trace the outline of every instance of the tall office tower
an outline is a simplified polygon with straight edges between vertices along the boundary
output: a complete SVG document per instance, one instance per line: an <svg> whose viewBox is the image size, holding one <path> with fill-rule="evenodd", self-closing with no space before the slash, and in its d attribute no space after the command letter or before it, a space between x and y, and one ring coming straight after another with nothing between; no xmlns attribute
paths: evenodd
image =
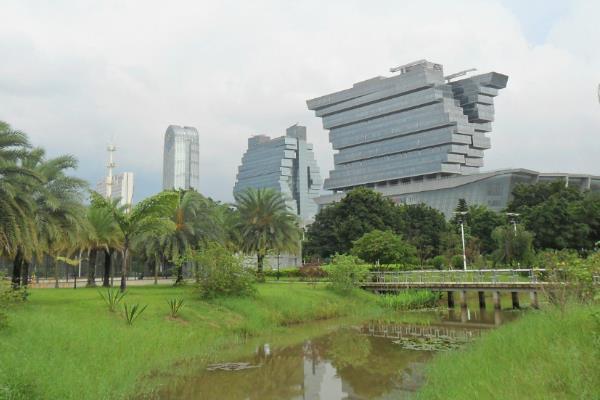
<svg viewBox="0 0 600 400"><path fill-rule="evenodd" d="M254 136L248 139L248 148L242 158L242 162L239 168L233 193L244 191L248 188L271 188L283 194L290 210L300 216L301 220L306 223L312 220L317 211L317 207L314 200L319 194L321 183L320 172L314 157L312 144L307 143L306 130L304 126L294 125L286 130L286 136L271 139L269 136L261 135Z"/></svg>
<svg viewBox="0 0 600 400"><path fill-rule="evenodd" d="M334 169L325 181L324 189L342 191L358 186L385 186L418 180L476 173L483 164L483 151L490 148L490 139L485 134L491 131L491 123L494 118L493 98L498 94L498 90L506 87L508 76L493 72L475 76L451 82L452 78L463 75L468 71L444 77L442 65L420 60L391 70L400 74L390 77L377 77L354 84L351 88L329 94L307 101L308 108L322 118L323 127L330 130L329 136L334 150L339 150L334 156Z"/></svg>
<svg viewBox="0 0 600 400"><path fill-rule="evenodd" d="M199 191L199 135L197 129L193 127L182 127L174 125L170 125L165 132L163 160L163 190L176 189L188 189L193 188Z"/></svg>
<svg viewBox="0 0 600 400"><path fill-rule="evenodd" d="M105 179L101 181L96 185L96 191L103 196L113 199L120 199L119 205L123 205L132 206L134 183L134 174L131 172L125 172L111 176L110 190Z"/></svg>

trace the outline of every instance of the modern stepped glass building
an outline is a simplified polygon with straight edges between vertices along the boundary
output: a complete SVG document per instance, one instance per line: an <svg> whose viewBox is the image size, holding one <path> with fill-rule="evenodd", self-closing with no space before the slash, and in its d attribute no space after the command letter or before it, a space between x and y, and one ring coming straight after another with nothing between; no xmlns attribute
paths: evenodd
<svg viewBox="0 0 600 400"><path fill-rule="evenodd" d="M243 191L249 188L270 188L282 193L290 210L299 216L303 223L310 223L317 211L317 206L314 200L319 194L322 183L319 170L314 157L312 144L307 143L306 127L295 125L288 128L285 136L274 138L264 135L257 135L248 139L248 148L242 158L233 192L235 193Z"/></svg>
<svg viewBox="0 0 600 400"><path fill-rule="evenodd" d="M421 60L391 70L400 74L390 77L377 77L355 84L350 88L306 101L308 108L321 118L325 129L329 129L330 142L337 152L334 156L334 169L323 186L335 193L317 198L316 202L321 207L341 199L346 191L355 187L371 187L397 203L412 204L425 203L451 217L459 199L465 199L468 204L484 205L495 211L501 211L508 205L514 185L560 180L569 185L585 190L600 191L600 177L587 174L545 173L524 169L516 169L482 172L484 150L491 148L489 134L494 117L493 99L507 84L508 76L492 72L452 81L452 79L465 75L466 71L444 77L442 65Z"/></svg>
<svg viewBox="0 0 600 400"><path fill-rule="evenodd" d="M324 188L336 191L364 185L385 185L425 178L433 178L477 173L483 162L483 151L490 148L490 139L485 134L490 131L494 116L493 99L507 83L508 76L493 72L447 83L441 65L423 60L400 68L401 74L390 77L378 77L354 84L352 88L333 93L307 101L308 108L322 119L323 127L330 130L330 141L337 152L334 157L335 168L325 182Z"/></svg>

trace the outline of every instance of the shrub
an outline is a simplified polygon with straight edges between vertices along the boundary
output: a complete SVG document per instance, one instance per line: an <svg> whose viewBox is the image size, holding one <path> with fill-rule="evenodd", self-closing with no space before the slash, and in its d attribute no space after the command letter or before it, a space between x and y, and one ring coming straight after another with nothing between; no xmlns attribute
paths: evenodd
<svg viewBox="0 0 600 400"><path fill-rule="evenodd" d="M142 306L141 308L139 304L135 304L130 307L125 302L124 305L124 314L126 321L128 325L132 325L135 320L144 312L147 307L147 305Z"/></svg>
<svg viewBox="0 0 600 400"><path fill-rule="evenodd" d="M127 293L126 292L122 292L117 288L108 288L105 294L98 290L100 297L104 300L107 305L110 312L115 312L118 305L123 299Z"/></svg>
<svg viewBox="0 0 600 400"><path fill-rule="evenodd" d="M368 272L368 268L358 257L350 255L342 255L338 254L334 256L331 264L326 268L333 289L342 292L347 292L356 287L367 278Z"/></svg>
<svg viewBox="0 0 600 400"><path fill-rule="evenodd" d="M463 255L453 255L451 259L450 264L453 270L454 269L463 269L464 265Z"/></svg>
<svg viewBox="0 0 600 400"><path fill-rule="evenodd" d="M175 298L167 300L168 305L169 303L170 311L170 316L173 318L177 318L178 314L180 310L183 306L184 300L183 298Z"/></svg>
<svg viewBox="0 0 600 400"><path fill-rule="evenodd" d="M288 268L284 269L280 269L279 271L275 269L267 270L264 271L264 276L266 277L270 277L275 278L278 276L281 278L294 278L301 277L301 273L299 268Z"/></svg>
<svg viewBox="0 0 600 400"><path fill-rule="evenodd" d="M21 289L13 290L11 286L9 281L6 280L3 274L0 274L0 330L8 324L8 311L10 307L14 304L18 303L23 302L27 299L28 293L25 289Z"/></svg>
<svg viewBox="0 0 600 400"><path fill-rule="evenodd" d="M217 243L209 243L204 250L198 253L195 257L195 261L199 263L198 272L198 286L200 293L203 298L213 298L218 296L237 295L247 295L252 294L256 291L253 285L255 277L251 271L244 269L241 258L233 254L223 246Z"/></svg>
<svg viewBox="0 0 600 400"><path fill-rule="evenodd" d="M430 261L435 269L440 270L444 269L445 263L446 265L446 259L444 256L440 255L439 255L435 257Z"/></svg>
<svg viewBox="0 0 600 400"><path fill-rule="evenodd" d="M299 270L301 278L306 281L315 282L321 278L327 277L327 274L323 268L319 265L303 265Z"/></svg>

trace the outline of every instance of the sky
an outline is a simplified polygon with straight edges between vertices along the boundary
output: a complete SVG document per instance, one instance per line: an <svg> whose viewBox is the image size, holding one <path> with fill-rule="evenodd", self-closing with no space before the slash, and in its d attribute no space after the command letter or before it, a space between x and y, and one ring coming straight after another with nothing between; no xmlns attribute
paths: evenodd
<svg viewBox="0 0 600 400"><path fill-rule="evenodd" d="M508 85L495 100L496 119L491 136L493 147L485 152L485 169L527 168L544 172L576 172L600 175L600 106L597 92L600 81L600 1L590 0L467 0L439 1L372 0L176 1L0 0L0 119L27 133L34 145L45 147L49 157L70 153L79 159L77 175L94 184L106 174L106 145L112 140L116 145L116 172L131 171L135 174L135 201L161 190L163 135L169 124L195 126L200 134L200 192L217 200L230 201L238 165L251 135L264 134L274 137L284 135L286 127L299 123L307 127L323 177L333 168L333 151L319 119L306 108L306 100L350 87L354 83L379 75L389 76L388 68L424 58L443 65L445 74L476 67L479 73L494 71L509 75Z"/></svg>

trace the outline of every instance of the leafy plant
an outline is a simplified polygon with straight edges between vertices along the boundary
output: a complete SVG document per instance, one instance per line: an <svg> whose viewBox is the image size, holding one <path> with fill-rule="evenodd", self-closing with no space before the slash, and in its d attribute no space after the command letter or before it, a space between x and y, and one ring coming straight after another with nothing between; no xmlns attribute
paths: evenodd
<svg viewBox="0 0 600 400"><path fill-rule="evenodd" d="M119 290L115 288L109 288L106 290L106 294L104 294L100 291L98 292L102 299L104 300L108 307L110 312L115 312L118 305L123 299L127 293Z"/></svg>
<svg viewBox="0 0 600 400"><path fill-rule="evenodd" d="M195 260L198 264L198 285L202 298L212 298L224 295L247 295L252 294L256 291L253 285L255 279L252 273L243 267L241 258L231 253L228 249L221 245L216 243L209 243L204 250L200 252L195 256Z"/></svg>
<svg viewBox="0 0 600 400"><path fill-rule="evenodd" d="M169 303L170 311L170 316L173 318L177 318L179 311L182 307L184 303L184 299L182 298L175 298L167 300L168 305Z"/></svg>
<svg viewBox="0 0 600 400"><path fill-rule="evenodd" d="M130 307L125 302L124 305L124 314L126 321L128 325L132 325L135 320L144 312L147 307L147 305L142 306L141 308L139 304L135 304Z"/></svg>
<svg viewBox="0 0 600 400"><path fill-rule="evenodd" d="M349 255L343 255L337 254L333 259L331 263L326 270L328 274L333 289L342 292L348 292L359 285L359 283L365 280L368 274L368 267L357 257Z"/></svg>

